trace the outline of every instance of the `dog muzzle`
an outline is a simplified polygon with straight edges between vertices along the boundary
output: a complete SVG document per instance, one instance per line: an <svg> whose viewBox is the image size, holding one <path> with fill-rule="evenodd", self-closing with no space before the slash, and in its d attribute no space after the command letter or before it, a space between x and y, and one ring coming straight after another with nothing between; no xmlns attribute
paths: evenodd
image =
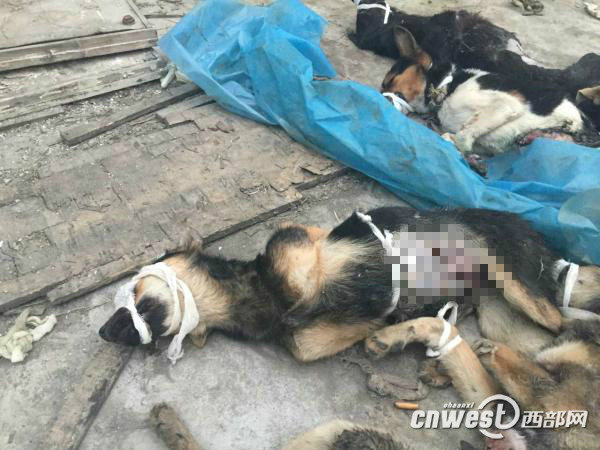
<svg viewBox="0 0 600 450"><path fill-rule="evenodd" d="M116 309L123 307L129 310L135 327L139 335L142 344L149 344L152 340L151 329L137 310L135 303L135 287L138 281L144 277L151 276L158 278L165 282L170 291L173 305L173 311L170 324L166 332L162 336L170 335L179 329L177 333L173 338L167 351L167 356L173 364L183 356L182 341L199 323L199 314L192 294L185 282L177 277L173 269L164 263L160 262L152 265L145 266L127 283L118 290L114 299ZM184 310L182 315L179 299L179 292L183 294L184 304Z"/></svg>

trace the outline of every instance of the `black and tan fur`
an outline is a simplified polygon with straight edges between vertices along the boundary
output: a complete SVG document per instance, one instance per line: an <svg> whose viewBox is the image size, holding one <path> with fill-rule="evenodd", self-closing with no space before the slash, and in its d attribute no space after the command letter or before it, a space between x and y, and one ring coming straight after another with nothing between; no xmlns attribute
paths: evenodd
<svg viewBox="0 0 600 450"><path fill-rule="evenodd" d="M207 255L197 247L191 247L164 260L191 289L202 320L191 334L196 345L203 345L208 333L216 329L242 338L274 340L283 343L300 361L311 361L338 353L390 322L434 313L445 298L422 298L416 302L409 297L401 297L396 310L387 316L392 297L391 266L385 263L382 247L370 230L355 214L329 232L313 227L287 225L275 232L266 245L265 251L249 262ZM553 280L549 270L558 256L545 245L542 237L531 229L528 224L512 214L481 210L442 210L420 213L410 208L381 208L368 212L381 230L439 229L446 224L456 224L467 239L474 243L479 263L472 268L472 285L458 301L476 301L485 294L493 293L529 318L555 334L562 328L562 318L555 305L562 287ZM170 323L172 307L169 291L163 281L148 276L137 283L135 293L137 308L150 327L154 339L164 333ZM128 311L120 308L101 329L99 334L108 341L137 346L140 342ZM582 276L573 293L573 306L581 307L595 299L600 289L600 270L596 267L582 268Z"/></svg>

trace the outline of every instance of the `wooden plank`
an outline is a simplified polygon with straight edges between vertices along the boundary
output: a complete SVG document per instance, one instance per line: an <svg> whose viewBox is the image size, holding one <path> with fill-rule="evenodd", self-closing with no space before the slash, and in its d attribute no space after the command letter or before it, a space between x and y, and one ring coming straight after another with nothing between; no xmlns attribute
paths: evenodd
<svg viewBox="0 0 600 450"><path fill-rule="evenodd" d="M176 103L157 112L156 116L158 120L167 125L169 125L171 121L170 117L175 117L175 115L183 111L186 111L190 109L208 104L214 102L211 98L204 94L199 94L180 102Z"/></svg>
<svg viewBox="0 0 600 450"><path fill-rule="evenodd" d="M164 73L164 63L155 60L124 68L118 71L112 70L89 76L70 79L61 83L37 87L32 91L19 92L0 98L0 125L6 120L81 100L114 91L134 86L159 79Z"/></svg>
<svg viewBox="0 0 600 450"><path fill-rule="evenodd" d="M177 102L198 92L199 88L192 83L177 87L154 98L149 99L142 103L111 115L91 124L85 124L77 126L61 131L61 135L65 143L70 146L75 145L84 141L90 139L129 121Z"/></svg>
<svg viewBox="0 0 600 450"><path fill-rule="evenodd" d="M322 181L330 174L339 172L339 165L293 141L284 131L232 115L215 103L191 109L196 112L196 123L185 124L94 148L84 152L66 152L38 169L36 179L15 179L8 185L0 184L0 227L4 243L0 255L0 313L42 296L53 302L63 302L102 286L160 258L188 234L208 243L292 208L303 199L297 189L316 179Z"/></svg>
<svg viewBox="0 0 600 450"><path fill-rule="evenodd" d="M0 130L22 125L35 121L55 116L60 114L64 112L65 110L63 106L57 106L52 108L37 112L21 116L6 120L0 123Z"/></svg>
<svg viewBox="0 0 600 450"><path fill-rule="evenodd" d="M157 41L157 32L154 28L110 33L38 44L0 50L0 72L22 68L78 59L118 53L153 47Z"/></svg>
<svg viewBox="0 0 600 450"><path fill-rule="evenodd" d="M127 0L127 2L132 10L138 17L142 23L146 28L152 28L149 22L145 16L141 11L137 5L134 0Z"/></svg>
<svg viewBox="0 0 600 450"><path fill-rule="evenodd" d="M55 41L115 32L144 28L142 21L137 19L136 15L126 0L5 0L1 0L0 5L0 16L2 23L0 38L0 48L4 49ZM131 15L135 20L131 23L124 24L122 18L127 15Z"/></svg>
<svg viewBox="0 0 600 450"><path fill-rule="evenodd" d="M64 400L57 413L54 422L49 424L49 429L44 448L55 450L77 449L82 441L109 394L114 384L133 353L133 348L127 348L107 344L102 346L94 356L89 359L89 363L85 369L80 383L72 387L65 395Z"/></svg>

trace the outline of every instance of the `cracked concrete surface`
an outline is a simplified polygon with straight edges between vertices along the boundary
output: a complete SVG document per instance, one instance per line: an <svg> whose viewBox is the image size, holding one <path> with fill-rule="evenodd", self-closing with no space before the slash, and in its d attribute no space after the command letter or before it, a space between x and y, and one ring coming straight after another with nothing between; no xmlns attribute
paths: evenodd
<svg viewBox="0 0 600 450"><path fill-rule="evenodd" d="M153 226L133 231L122 221L122 230L106 226L110 216L132 201L142 210L154 204L153 196L142 189L131 195L132 186L124 183L123 165L137 164L141 155L177 168L202 155L204 146L232 151L228 133L208 130L210 116L185 125L187 132L175 137L152 117L144 117L69 149L59 142L58 129L102 116L155 95L159 91L153 83L70 105L66 114L0 133L0 291L18 275L45 273L44 279L34 280L52 288L65 278L56 277L55 267L77 268L89 278L105 278L124 262L122 254L101 246L122 231L133 241L132 256L159 251L145 246L157 237L175 240L185 227L195 228L200 235L211 229L211 221L192 218L179 228L172 226L172 218L184 210L203 211L207 198L223 196L227 188L216 178L209 191L183 179L171 186L177 208ZM164 448L147 423L147 415L154 402L171 401L200 443L208 449L275 449L296 434L329 419L338 417L385 428L414 449L458 449L462 439L481 449L483 442L477 431L459 430L423 431L409 428L410 413L396 410L390 397L381 397L368 390L366 375L356 364L348 364L343 355L311 364L298 364L284 349L270 343L239 342L215 333L201 351L186 341L184 358L172 368L163 355L167 342L162 340L158 349L136 349L82 443L82 449L157 449ZM46 307L46 313L59 313L57 329L37 344L23 364L13 366L0 359L0 448L25 450L46 448L48 425L55 423L65 399L80 382L95 355L108 345L97 336L97 329L112 312L111 298L123 279L67 303ZM600 23L586 15L579 0L545 0L544 16L523 17L509 0L391 0L393 5L415 13L432 13L448 8L464 8L481 13L495 22L517 33L528 55L550 66L564 66L588 51L600 52ZM208 251L235 257L250 257L260 250L278 222L293 221L332 227L354 209L400 203L374 183L353 174L303 192L291 211L212 243ZM349 0L307 0L307 4L331 21L322 45L341 75L377 87L391 62L365 53L358 54L344 34L353 27L355 8ZM30 79L35 83L45 78L51 81L66 76L152 59L148 51L8 73L0 76L0 95ZM414 384L423 349L417 346L373 364L377 371ZM192 3L144 0L142 8L154 12L161 27L174 22L169 13ZM420 403L423 408L438 409L446 402L459 400L452 389L432 390ZM259 186L254 175L236 177L240 193L254 193ZM82 228L98 245L91 253L75 251ZM215 160L213 170L229 165L244 165L234 154ZM467 340L478 333L471 317L462 327ZM0 333L8 328L15 316L0 316ZM93 255L97 268L87 272L82 267ZM269 179L270 186L277 196L281 180ZM356 359L365 357L359 346L348 353ZM81 216L80 225L66 222L64 217ZM161 179L158 168L143 181ZM64 180L62 171L72 171L79 176ZM206 135L218 134L219 142L206 141ZM279 132L269 136L275 142L286 137ZM326 170L315 158L313 171ZM77 187L82 194L74 200L71 194ZM64 250L58 257L54 250L60 243ZM103 188L88 192L93 183ZM26 282L19 294L32 287ZM313 177L302 171L303 181ZM286 174L288 180L295 180L295 174ZM182 148L172 148L174 140ZM77 293L77 283L69 291Z"/></svg>

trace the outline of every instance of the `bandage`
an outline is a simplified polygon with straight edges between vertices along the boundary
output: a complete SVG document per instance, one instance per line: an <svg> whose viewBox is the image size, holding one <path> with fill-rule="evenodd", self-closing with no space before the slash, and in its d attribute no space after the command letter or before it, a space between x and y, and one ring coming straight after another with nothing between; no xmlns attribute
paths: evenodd
<svg viewBox="0 0 600 450"><path fill-rule="evenodd" d="M179 328L178 332L172 339L166 355L173 364L183 356L182 341L199 323L199 314L192 294L185 282L178 278L172 268L164 263L160 262L155 264L143 267L138 274L134 276L130 282L120 288L115 297L115 308L125 307L130 311L134 325L139 334L142 344L146 344L152 341L151 331L147 324L136 309L135 302L135 285L142 278L152 276L159 278L166 283L170 291L173 305L170 325L162 336L173 334ZM183 318L179 301L179 292L183 293L184 305Z"/></svg>

